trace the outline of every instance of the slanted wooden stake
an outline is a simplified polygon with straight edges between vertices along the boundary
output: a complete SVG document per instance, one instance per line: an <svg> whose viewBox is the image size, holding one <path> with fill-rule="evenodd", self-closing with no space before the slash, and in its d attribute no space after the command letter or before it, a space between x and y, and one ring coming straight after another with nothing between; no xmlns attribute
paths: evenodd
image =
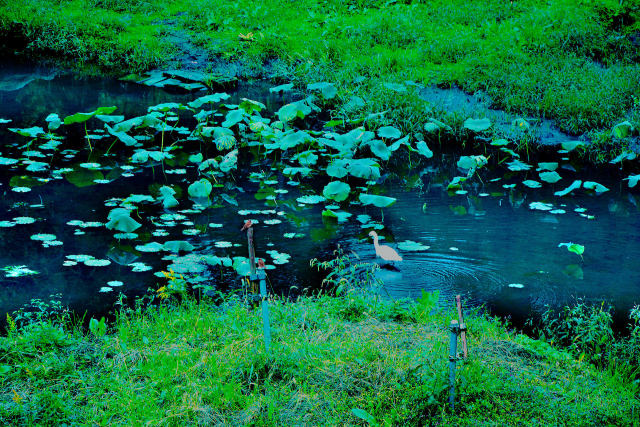
<svg viewBox="0 0 640 427"><path fill-rule="evenodd" d="M456 371L457 351L457 338L459 331L459 325L457 320L451 320L450 327L449 361L450 362L449 369L449 383L450 389L449 402L452 412L455 408L455 375Z"/></svg>
<svg viewBox="0 0 640 427"><path fill-rule="evenodd" d="M459 326L460 333L463 351L463 355L464 359L467 359L468 355L466 335L466 326L463 315L461 303L461 296L457 294L456 298Z"/></svg>
<svg viewBox="0 0 640 427"><path fill-rule="evenodd" d="M249 257L250 273L250 277L251 293L256 294L258 291L255 281L256 281L256 264L254 243L252 223L250 220L247 220L241 230L242 231L246 230L247 232L248 249Z"/></svg>

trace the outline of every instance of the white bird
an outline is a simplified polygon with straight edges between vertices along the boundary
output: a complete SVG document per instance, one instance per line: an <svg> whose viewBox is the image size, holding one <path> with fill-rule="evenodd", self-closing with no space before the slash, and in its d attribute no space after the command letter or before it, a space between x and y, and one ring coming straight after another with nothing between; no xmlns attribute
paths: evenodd
<svg viewBox="0 0 640 427"><path fill-rule="evenodd" d="M403 259L394 249L386 245L379 245L378 240L378 234L374 231L369 232L369 236L373 237L373 241L376 255L384 260L389 261L402 261Z"/></svg>

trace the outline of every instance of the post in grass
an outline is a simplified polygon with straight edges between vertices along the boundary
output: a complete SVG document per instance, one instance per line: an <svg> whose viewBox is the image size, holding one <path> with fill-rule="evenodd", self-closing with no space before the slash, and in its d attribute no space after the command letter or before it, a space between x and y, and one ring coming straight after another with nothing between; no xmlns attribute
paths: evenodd
<svg viewBox="0 0 640 427"><path fill-rule="evenodd" d="M264 267L261 262L259 267L257 276L259 280L262 309L263 333L266 351L269 352L271 343L271 336L269 316L268 301L268 296L266 286L266 276Z"/></svg>
<svg viewBox="0 0 640 427"><path fill-rule="evenodd" d="M456 371L457 351L457 337L460 330L459 326L458 321L452 319L449 328L450 332L449 355L449 386L450 390L449 397L449 402L452 412L455 408L455 375Z"/></svg>

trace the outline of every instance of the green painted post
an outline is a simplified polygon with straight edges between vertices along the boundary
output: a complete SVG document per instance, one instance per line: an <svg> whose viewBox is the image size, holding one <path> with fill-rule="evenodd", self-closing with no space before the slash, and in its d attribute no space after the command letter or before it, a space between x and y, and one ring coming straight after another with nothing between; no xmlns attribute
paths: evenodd
<svg viewBox="0 0 640 427"><path fill-rule="evenodd" d="M266 275L264 269L260 268L258 271L258 275L260 288L260 292L262 301L262 311L263 327L265 347L268 353L269 352L271 343L271 335L269 319L269 315L267 295L266 282Z"/></svg>
<svg viewBox="0 0 640 427"><path fill-rule="evenodd" d="M450 389L449 402L452 412L455 408L455 375L456 371L457 351L457 338L459 331L459 326L458 321L452 320L449 327L450 331L449 356L449 383Z"/></svg>

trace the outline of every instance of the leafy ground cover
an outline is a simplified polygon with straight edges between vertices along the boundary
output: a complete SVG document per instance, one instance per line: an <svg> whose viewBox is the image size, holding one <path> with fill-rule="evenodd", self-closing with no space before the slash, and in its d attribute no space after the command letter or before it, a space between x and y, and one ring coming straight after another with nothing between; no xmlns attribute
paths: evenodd
<svg viewBox="0 0 640 427"><path fill-rule="evenodd" d="M125 424L150 423L164 425L210 424L257 425L342 425L346 424L401 425L634 425L637 421L638 402L631 387L607 373L600 372L545 343L507 332L500 320L477 314L468 318L470 358L458 364L456 411L448 409L447 323L457 315L442 305L434 311L437 295L426 294L417 303L385 301L353 290L339 296L303 297L292 303L277 299L270 300L273 340L270 354L264 351L259 310L250 310L236 295L214 303L207 298L199 303L189 297L155 306L122 309L114 322L92 320L87 333L56 316L43 315L38 322L17 326L10 321L8 336L0 338L0 419L5 425L50 424Z"/></svg>
<svg viewBox="0 0 640 427"><path fill-rule="evenodd" d="M171 62L181 48L170 41L177 32L208 52L211 59L242 63L244 75L265 75L290 81L294 79L303 87L309 82L330 81L338 86L334 115L347 116L357 109L373 113L386 112L386 120L408 132L418 130L433 111L415 96L398 96L408 88L393 86L410 80L426 86L455 84L470 92L481 90L489 94L495 106L523 116L554 118L562 129L577 134L588 132L601 159L607 151L621 144L611 127L627 119L638 129L640 73L638 50L640 6L632 2L602 1L509 2L495 1L472 3L459 1L403 2L289 2L281 1L253 2L219 1L213 11L207 1L67 0L9 1L0 6L0 27L6 35L4 43L35 54L51 53L112 70L140 71Z"/></svg>

